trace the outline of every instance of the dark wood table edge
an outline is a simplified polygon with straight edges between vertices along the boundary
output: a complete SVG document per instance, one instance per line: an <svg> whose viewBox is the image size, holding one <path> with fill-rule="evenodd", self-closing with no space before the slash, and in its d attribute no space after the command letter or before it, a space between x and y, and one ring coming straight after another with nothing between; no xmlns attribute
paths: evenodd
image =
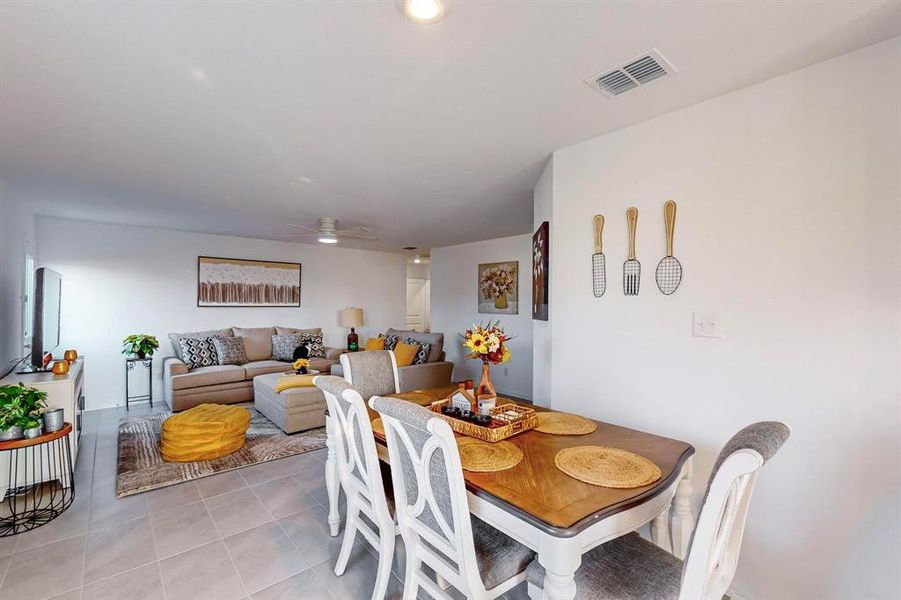
<svg viewBox="0 0 901 600"><path fill-rule="evenodd" d="M672 486L681 476L684 465L695 452L694 447L689 446L682 454L667 477L660 479L654 486L643 493L595 513L567 527L554 526L479 488L466 482L467 491L481 499L503 509L551 536L561 538L573 537L604 519L637 506L659 495Z"/></svg>

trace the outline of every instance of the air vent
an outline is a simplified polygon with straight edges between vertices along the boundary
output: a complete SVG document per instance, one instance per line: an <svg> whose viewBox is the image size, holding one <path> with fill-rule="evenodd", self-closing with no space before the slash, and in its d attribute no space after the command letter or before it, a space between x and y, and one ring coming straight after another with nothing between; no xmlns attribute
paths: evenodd
<svg viewBox="0 0 901 600"><path fill-rule="evenodd" d="M676 69L656 50L652 50L641 55L606 73L588 78L584 82L609 97L612 97L646 84L669 73L675 73Z"/></svg>

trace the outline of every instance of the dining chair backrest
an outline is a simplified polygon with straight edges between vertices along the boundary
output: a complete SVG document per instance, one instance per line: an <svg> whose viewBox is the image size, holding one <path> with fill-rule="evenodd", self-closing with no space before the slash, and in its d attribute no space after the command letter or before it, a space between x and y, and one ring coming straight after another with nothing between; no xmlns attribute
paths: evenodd
<svg viewBox="0 0 901 600"><path fill-rule="evenodd" d="M398 525L405 544L416 549L419 559L455 587L468 595L483 596L486 589L479 573L461 463L454 435L449 425L430 411L411 402L391 398L375 397L370 400L370 406L381 414L387 440L394 488Z"/></svg>
<svg viewBox="0 0 901 600"><path fill-rule="evenodd" d="M378 457L368 412L362 397L356 389L338 376L316 376L313 383L323 392L332 422L331 433L334 437L339 478L348 499L361 497L365 503L362 508L379 524L393 521L387 504Z"/></svg>
<svg viewBox="0 0 901 600"><path fill-rule="evenodd" d="M735 574L750 500L758 471L766 461L773 457L790 435L790 427L778 422L759 422L743 428L727 442L716 460L707 488L696 527L693 532L683 569L679 600L719 600L724 596Z"/></svg>
<svg viewBox="0 0 901 600"><path fill-rule="evenodd" d="M340 360L344 375L344 379L358 391L364 400L368 402L371 397L388 395L399 392L397 366L394 354L390 351L360 351L362 352L345 353L340 356Z"/></svg>

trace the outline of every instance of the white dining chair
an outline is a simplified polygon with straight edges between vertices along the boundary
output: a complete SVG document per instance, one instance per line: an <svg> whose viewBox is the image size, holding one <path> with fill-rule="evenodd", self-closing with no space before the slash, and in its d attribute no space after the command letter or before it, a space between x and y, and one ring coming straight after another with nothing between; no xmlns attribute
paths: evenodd
<svg viewBox="0 0 901 600"><path fill-rule="evenodd" d="M345 492L347 506L344 535L334 571L338 577L344 573L358 532L375 548L379 556L379 563L372 596L372 600L380 600L385 597L393 560L397 528L385 492L376 448L367 408L360 393L342 378L335 376L316 376L313 383L324 393L331 421L330 434L335 447L336 463L339 481ZM377 527L375 532L361 516L361 512Z"/></svg>
<svg viewBox="0 0 901 600"><path fill-rule="evenodd" d="M343 371L344 379L354 387L366 401L375 396L383 396L399 392L398 374L396 361L393 351L382 351L365 351L341 354L340 361Z"/></svg>
<svg viewBox="0 0 901 600"><path fill-rule="evenodd" d="M758 471L764 463L775 455L790 434L790 427L778 422L759 422L742 429L728 441L716 460L684 563L671 554L633 532L599 546L585 554L575 578L578 598L614 598L618 600L721 600L731 584L737 565L750 500ZM546 570L535 560L527 570L530 597L539 598Z"/></svg>
<svg viewBox="0 0 901 600"><path fill-rule="evenodd" d="M406 564L403 599L416 599L420 586L435 599L450 600L451 596L442 587L439 577L471 599L484 600L496 598L523 581L526 568L535 556L533 551L470 514L460 458L453 432L447 423L432 412L411 402L376 396L370 400L370 406L381 414L388 444L398 523L406 550ZM432 568L438 577L432 579L423 569L423 564Z"/></svg>

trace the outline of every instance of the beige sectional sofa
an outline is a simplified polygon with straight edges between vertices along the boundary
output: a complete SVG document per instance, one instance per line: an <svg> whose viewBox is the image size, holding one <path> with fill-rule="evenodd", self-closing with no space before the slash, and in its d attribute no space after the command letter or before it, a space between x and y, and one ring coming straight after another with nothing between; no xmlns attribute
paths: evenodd
<svg viewBox="0 0 901 600"><path fill-rule="evenodd" d="M453 363L445 360L444 343L444 334L439 332L427 333L422 333L411 330L398 330L389 328L384 335L396 334L401 342L409 338L419 342L431 344L429 356L426 363L399 367L398 372L399 392L405 392L422 389L442 387L450 385L454 367ZM338 360L331 368L331 375L343 376L343 368Z"/></svg>
<svg viewBox="0 0 901 600"><path fill-rule="evenodd" d="M259 375L289 371L290 363L272 360L272 336L306 332L321 333L321 329L300 329L285 327L235 328L216 330L168 334L176 356L164 358L163 368L164 388L164 398L171 409L177 412L205 403L232 403L254 401L253 378ZM242 365L220 365L190 369L181 359L181 353L178 338L203 338L212 336L232 337L237 336L244 338L245 352L249 361ZM339 363L338 357L344 350L325 347L325 358L310 359L312 369L328 374L332 365Z"/></svg>

